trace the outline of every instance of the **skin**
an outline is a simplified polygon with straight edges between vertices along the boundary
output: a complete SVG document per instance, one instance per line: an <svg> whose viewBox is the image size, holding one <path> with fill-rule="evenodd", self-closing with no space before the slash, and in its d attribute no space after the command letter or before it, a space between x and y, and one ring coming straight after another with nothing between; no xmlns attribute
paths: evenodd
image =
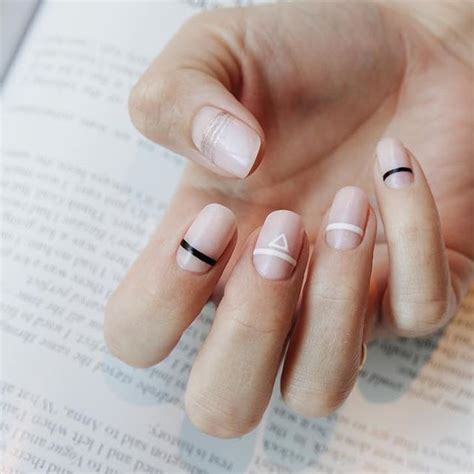
<svg viewBox="0 0 474 474"><path fill-rule="evenodd" d="M284 367L281 392L288 404L301 414L319 417L337 409L349 394L357 375L362 342L386 333L412 337L427 335L444 326L453 316L473 277L473 147L474 103L472 59L466 42L474 13L465 4L446 11L442 5L430 5L418 21L418 11L405 4L299 2L234 10L213 11L199 15L187 22L144 75L130 95L130 115L143 135L191 159L163 222L106 307L105 336L112 353L134 366L149 366L165 358L211 294L223 295L212 330L193 367L186 396L187 414L200 429L215 436L238 436L256 426L267 404L288 332L296 321ZM250 176L243 180L220 176L208 166L191 141L192 118L206 104L226 110L255 129L264 141L257 163ZM264 281L255 271L250 258L258 229L268 213L276 209L291 209L302 216L308 237L292 278L282 282ZM179 242L199 210L212 201L228 206L236 215L238 232L215 268L201 278L176 268L175 253ZM352 252L330 250L324 239L326 212L338 188L353 184L367 191L373 205L362 244ZM375 143L384 135L399 138L411 152L416 178L408 190L389 190L383 185L374 158ZM297 321L295 315L306 266L309 272Z"/></svg>

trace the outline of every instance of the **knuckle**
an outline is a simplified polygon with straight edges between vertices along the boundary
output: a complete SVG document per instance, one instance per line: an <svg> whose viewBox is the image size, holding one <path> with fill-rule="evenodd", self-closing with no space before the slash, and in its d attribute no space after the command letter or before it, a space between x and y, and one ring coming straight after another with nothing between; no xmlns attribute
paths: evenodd
<svg viewBox="0 0 474 474"><path fill-rule="evenodd" d="M334 367L335 371L328 371L329 368L318 370L318 374L310 376L306 373L297 373L287 380L283 376L281 390L283 399L287 405L300 415L311 417L320 417L329 415L338 409L348 397L352 390L358 375L357 364L354 359L351 363L344 366Z"/></svg>
<svg viewBox="0 0 474 474"><path fill-rule="evenodd" d="M312 295L315 299L320 301L325 302L343 305L351 304L360 296L358 292L350 287L341 288L339 285L338 288L320 288L315 290Z"/></svg>
<svg viewBox="0 0 474 474"><path fill-rule="evenodd" d="M299 415L309 417L322 417L327 416L336 411L342 405L349 395L352 390L353 383L346 384L345 382L341 387L328 388L326 387L305 387L300 384L292 383L283 391L282 396L285 403Z"/></svg>
<svg viewBox="0 0 474 474"><path fill-rule="evenodd" d="M168 141L174 126L173 115L178 100L179 80L174 74L158 74L152 77L143 76L131 90L129 98L129 112L133 125L147 137L156 141Z"/></svg>
<svg viewBox="0 0 474 474"><path fill-rule="evenodd" d="M225 319L231 327L231 331L236 338L257 337L265 335L279 337L289 331L292 322L294 309L291 305L283 304L280 298L267 298L263 307L256 298L254 289L247 288L242 292L242 288L226 288L226 294L220 306L219 311L225 314ZM246 298L242 298L243 293L249 296ZM256 316L256 308L261 307Z"/></svg>
<svg viewBox="0 0 474 474"><path fill-rule="evenodd" d="M311 299L310 303L311 307L321 308L328 312L335 314L353 314L360 313L363 309L363 305L365 305L366 297L362 295L360 289L351 286L342 282L337 285L327 285L323 283L320 284L311 291L310 298Z"/></svg>
<svg viewBox="0 0 474 474"><path fill-rule="evenodd" d="M403 242L407 245L418 247L420 242L429 242L438 237L440 233L440 228L439 221L436 214L434 215L430 214L425 216L414 219L398 221L394 221L388 224L390 230L388 233L389 242ZM389 237L393 235L393 239Z"/></svg>
<svg viewBox="0 0 474 474"><path fill-rule="evenodd" d="M232 324L235 335L239 335L245 338L250 336L273 335L276 337L283 334L289 330L289 323L279 318L275 318L271 319L267 318L255 318L255 313L245 313L245 316L239 312L229 315L228 321ZM291 317L287 317L288 321L291 321ZM247 317L248 314L251 317Z"/></svg>
<svg viewBox="0 0 474 474"><path fill-rule="evenodd" d="M249 416L250 410L243 413L237 404L233 407L229 405L229 402L221 399L216 399L213 395L206 396L188 391L185 398L185 410L193 424L201 431L211 436L222 438L229 438L242 436L250 431L257 425L260 420L260 416L256 417Z"/></svg>

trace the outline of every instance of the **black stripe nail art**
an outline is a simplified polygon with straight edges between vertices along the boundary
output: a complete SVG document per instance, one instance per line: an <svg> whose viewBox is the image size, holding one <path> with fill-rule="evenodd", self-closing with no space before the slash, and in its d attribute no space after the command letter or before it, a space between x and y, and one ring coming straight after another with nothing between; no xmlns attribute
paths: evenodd
<svg viewBox="0 0 474 474"><path fill-rule="evenodd" d="M408 172L412 174L413 174L413 170L411 168L407 167L397 167L384 173L383 177L383 181L384 181L390 176L393 174L401 172Z"/></svg>
<svg viewBox="0 0 474 474"><path fill-rule="evenodd" d="M211 266L213 266L216 264L216 260L204 254L190 245L185 239L183 239L180 244L181 247L203 262Z"/></svg>

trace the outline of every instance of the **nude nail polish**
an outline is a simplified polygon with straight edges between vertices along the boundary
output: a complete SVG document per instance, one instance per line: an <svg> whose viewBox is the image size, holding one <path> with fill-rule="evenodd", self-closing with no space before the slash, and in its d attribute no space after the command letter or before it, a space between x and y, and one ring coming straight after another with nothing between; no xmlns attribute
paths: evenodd
<svg viewBox="0 0 474 474"><path fill-rule="evenodd" d="M233 212L229 209L219 204L210 204L202 209L186 233L179 246L176 257L178 265L184 270L196 273L205 273L213 267L226 249L236 230L236 221Z"/></svg>
<svg viewBox="0 0 474 474"><path fill-rule="evenodd" d="M302 220L299 215L291 211L283 210L279 210L268 215L258 237L253 254L253 260L255 268L262 277L272 280L281 280L288 279L292 274L297 264L303 241L304 231Z"/></svg>
<svg viewBox="0 0 474 474"><path fill-rule="evenodd" d="M368 199L364 191L358 187L348 186L339 190L335 196L329 213L327 226L325 230L326 234L326 242L331 247L340 250L347 250L356 248L361 243L365 233L369 207Z"/></svg>
<svg viewBox="0 0 474 474"><path fill-rule="evenodd" d="M192 138L195 145L204 157L217 167L234 177L243 178L249 174L256 160L261 144L261 139L257 132L243 122L227 112L207 105L199 111L194 119L192 127Z"/></svg>
<svg viewBox="0 0 474 474"><path fill-rule="evenodd" d="M378 166L383 180L386 185L391 188L402 188L407 186L414 181L414 176L410 157L406 149L400 141L392 138L384 138L377 143L376 152L378 162Z"/></svg>

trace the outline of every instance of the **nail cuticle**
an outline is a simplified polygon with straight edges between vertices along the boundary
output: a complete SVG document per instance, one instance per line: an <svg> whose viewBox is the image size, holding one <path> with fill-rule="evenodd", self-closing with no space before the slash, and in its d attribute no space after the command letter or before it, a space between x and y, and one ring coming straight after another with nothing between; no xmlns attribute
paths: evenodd
<svg viewBox="0 0 474 474"><path fill-rule="evenodd" d="M413 170L411 168L407 167L399 167L390 170L384 173L382 178L384 182L386 179L396 173L403 172L407 172L413 174Z"/></svg>

